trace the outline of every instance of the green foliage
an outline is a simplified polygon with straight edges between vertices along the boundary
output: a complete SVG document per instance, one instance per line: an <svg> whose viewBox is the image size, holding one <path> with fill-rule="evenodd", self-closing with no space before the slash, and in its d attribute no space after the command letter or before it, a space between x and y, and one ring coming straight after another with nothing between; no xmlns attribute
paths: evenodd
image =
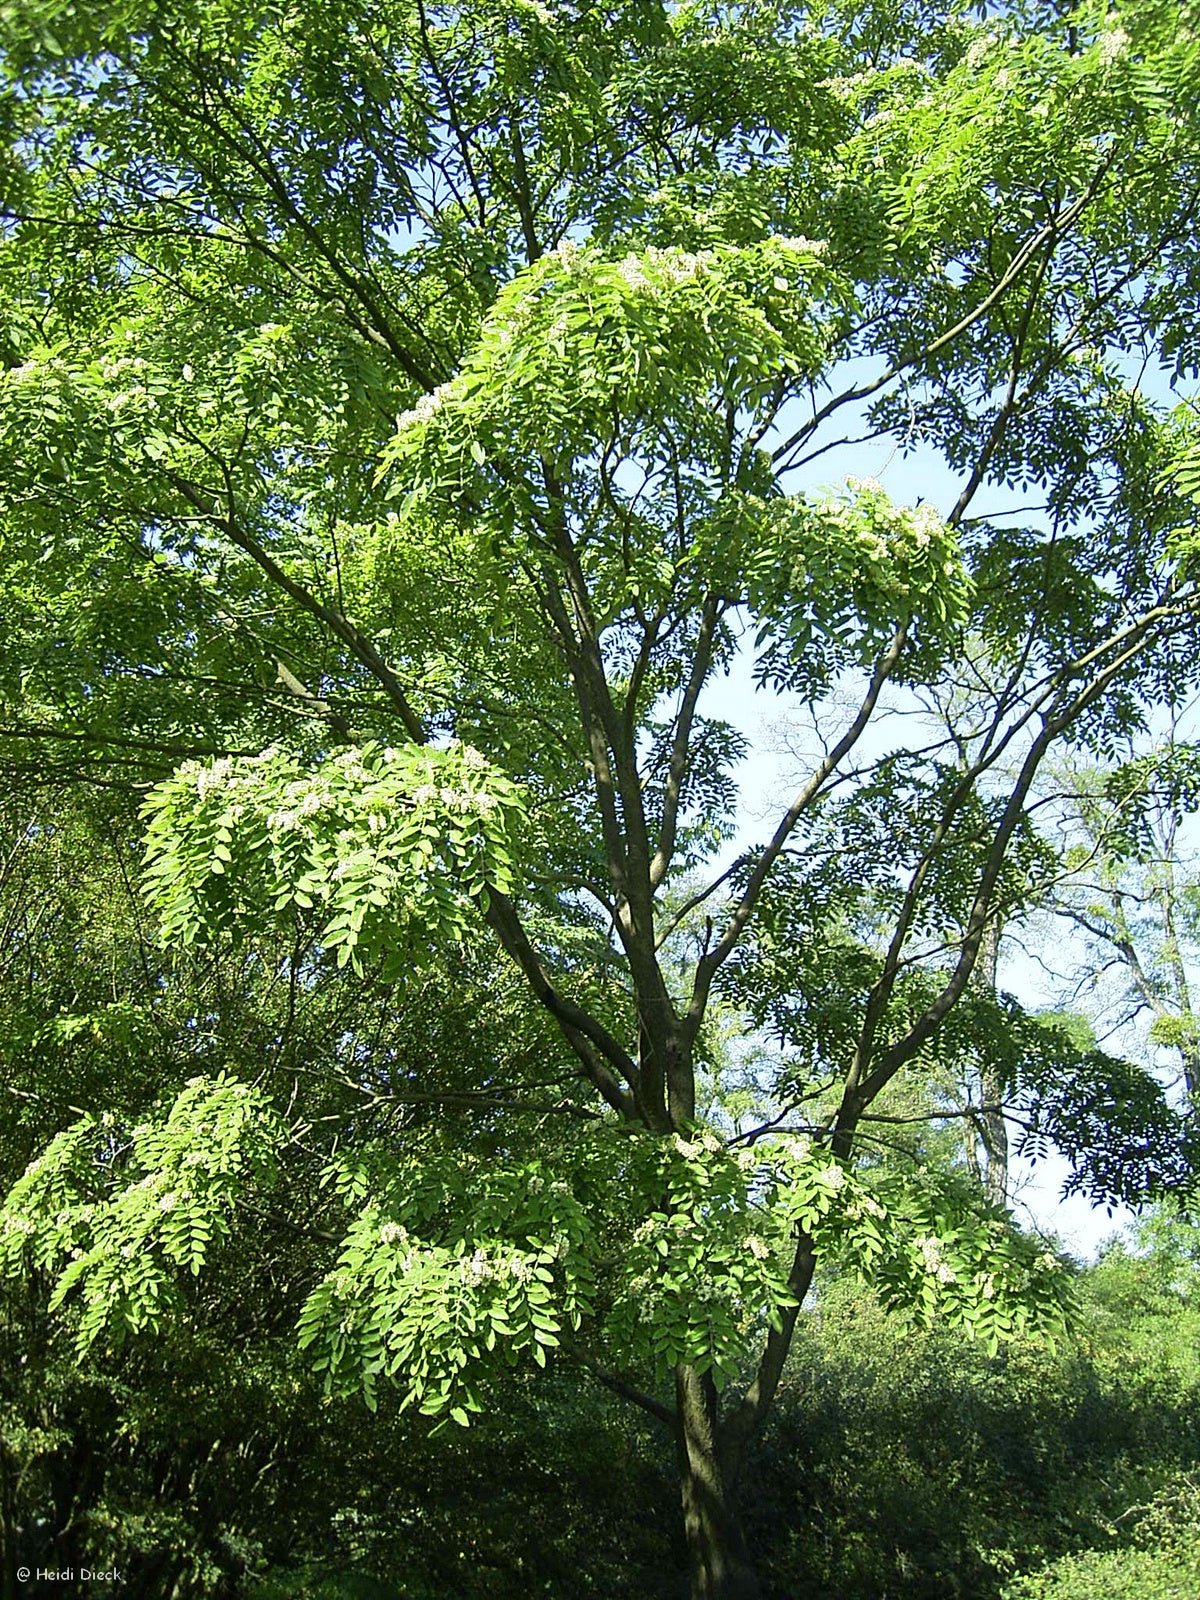
<svg viewBox="0 0 1200 1600"><path fill-rule="evenodd" d="M299 1322L300 1347L311 1348L330 1392L360 1391L375 1410L377 1376L404 1380L403 1408L415 1402L421 1412L465 1425L482 1407L477 1385L479 1368L531 1355L542 1367L565 1330L578 1328L590 1300L591 1278L585 1247L591 1232L587 1216L565 1184L536 1161L510 1171L490 1162L475 1169L427 1155L411 1166L392 1162L386 1184L351 1223L334 1270L310 1294ZM351 1173L346 1198L362 1199Z"/></svg>
<svg viewBox="0 0 1200 1600"><path fill-rule="evenodd" d="M568 473L577 459L614 445L614 418L635 436L645 430L648 455L667 450L666 419L688 418L688 436L676 442L716 472L730 448L721 410L731 404L761 421L781 372L791 379L817 374L829 358L829 311L847 296L847 280L824 265L822 244L772 235L748 245L720 244L698 252L653 246L615 261L568 238L509 282L488 310L474 351L455 378L400 417L396 439L384 454L384 466L403 484L409 464L419 465L416 481L449 492L466 490L491 459L510 467L513 458L545 459Z"/></svg>
<svg viewBox="0 0 1200 1600"><path fill-rule="evenodd" d="M1004 1590L1005 1600L1093 1600L1100 1594L1108 1600L1191 1600L1200 1581L1200 1559L1183 1557L1175 1553L1138 1550L1094 1552L1065 1557L1043 1572L1016 1582Z"/></svg>
<svg viewBox="0 0 1200 1600"><path fill-rule="evenodd" d="M1025 1576L1005 1588L1002 1600L1089 1600L1101 1594L1114 1600L1190 1600L1200 1584L1200 1492L1194 1477L1162 1491L1127 1524L1133 1546L1116 1550L1095 1550L1067 1556L1036 1573Z"/></svg>
<svg viewBox="0 0 1200 1600"><path fill-rule="evenodd" d="M477 0L458 5L126 0L100 10L45 0L0 17L0 542L0 760L149 791L146 879L161 942L134 920L105 989L92 945L59 928L42 956L32 879L18 898L27 997L5 1007L4 1063L33 1054L3 1232L7 1290L100 1359L137 1363L142 1330L274 1350L296 1327L332 1393L405 1408L404 1432L514 1406L524 1362L592 1374L673 1425L691 1488L712 1497L763 1420L814 1269L866 1278L889 1308L923 1327L974 1333L991 1353L1063 1318L1061 1266L951 1178L880 1159L867 1120L886 1094L911 1107L928 1072L998 1058L1041 1137L1064 1144L1099 1197L1162 1191L1186 1171L1178 1121L1132 1069L1001 999L969 999L983 938L1033 905L1058 872L1058 850L1037 832L1037 779L1056 743L1126 756L1196 680L1191 478L1170 473L1189 431L1130 374L1195 364L1199 44L1164 0L1032 7L981 20L971 7ZM739 831L741 739L707 703L744 639L758 688L794 690L815 719L820 749L764 844L705 882L699 873ZM862 439L924 449L962 485L952 506L901 505L874 482L817 487L812 464ZM971 703L936 750L872 739L867 725L916 696L935 708ZM791 1053L728 1120L721 1097L765 1022ZM219 1526L254 1565L236 1518L214 1513L189 1548L186 1583L210 1579ZM334 1580L324 1549L289 1551L276 1522L271 1553ZM80 1065L82 1105L51 1082L58 1060ZM716 1111L696 1118L704 1073ZM71 950L90 976L71 992Z"/></svg>
<svg viewBox="0 0 1200 1600"><path fill-rule="evenodd" d="M253 758L182 767L147 803L146 887L166 937L185 946L228 929L295 926L296 917L313 922L315 940L357 971L387 951L387 970L392 974L464 932L473 910L486 909L489 888L511 889L521 808L515 787L470 748L387 748L367 744L308 767L274 749Z"/></svg>
<svg viewBox="0 0 1200 1600"><path fill-rule="evenodd" d="M545 1366L548 1353L583 1329L622 1369L648 1371L661 1381L686 1360L722 1387L743 1375L747 1340L794 1304L785 1266L797 1227L815 1236L823 1252L874 1285L900 1316L959 1327L994 1351L1001 1341L1061 1328L1068 1289L1057 1259L997 1217L979 1216L976 1197L949 1184L878 1177L874 1184L805 1141L789 1139L733 1150L710 1132L668 1142L598 1133L568 1152L558 1174L541 1159L510 1167L492 1160L476 1166L423 1148L410 1163L392 1156L365 1168L341 1165L330 1174L350 1204L360 1205L333 1269L307 1299L299 1335L334 1394L359 1392L374 1410L380 1376L402 1384L402 1406L464 1425L484 1408L482 1384L524 1355Z"/></svg>
<svg viewBox="0 0 1200 1600"><path fill-rule="evenodd" d="M552 1046L514 981L471 940L461 948L452 974L425 966L394 1007L395 990L345 975L336 987L281 976L270 937L192 958L157 947L147 934L136 890L136 803L15 791L8 795L0 919L9 933L0 949L0 1036L6 1092L0 1098L0 1187L27 1193L8 1242L27 1266L0 1281L0 1541L7 1555L49 1567L88 1564L102 1548L137 1592L202 1599L301 1555L341 1572L423 1571L430 1593L469 1593L491 1558L511 1566L518 1596L539 1538L525 1531L540 1481L515 1472L521 1432L540 1429L560 1466L563 1500L577 1506L584 1491L569 1475L596 1452L594 1415L552 1437L531 1406L505 1446L482 1424L483 1443L468 1460L441 1441L431 1446L385 1403L370 1432L348 1427L343 1409L325 1403L295 1336L305 1296L335 1256L346 1226L341 1200L318 1186L322 1168L347 1128L418 1142L432 1108L372 1099L341 1074L344 1061L372 1056L376 1088L454 1091L545 1076ZM47 1250L72 1226L109 1252L52 1316L47 1304L70 1259L27 1270L34 1217ZM79 1102L102 1107L78 1141L78 1165L39 1211L22 1175L58 1129L74 1127ZM121 1286L104 1270L138 1260L159 1280L154 1334L128 1337ZM190 1213L212 1227L202 1272L170 1259L162 1236ZM495 1150L486 1120L452 1105L438 1109L439 1126L461 1125L465 1147ZM75 1345L87 1294L104 1297L108 1325L86 1353ZM611 1569L575 1510L580 1541L563 1560L563 1573L593 1558L598 1574ZM464 1533L459 1505L467 1480L473 1484L478 1518ZM262 1106L266 1094L292 1111L291 1138ZM436 1511L426 1518L395 1506L420 1507L436 1482ZM639 1561L654 1560L652 1524L646 1524ZM177 1109L181 1084L202 1070L210 1088L191 1085ZM503 1469L506 1490L489 1502L487 1485ZM257 1176L246 1162L257 1150L269 1167ZM217 1094L222 1065L238 1071Z"/></svg>
<svg viewBox="0 0 1200 1600"><path fill-rule="evenodd" d="M1181 1300L1149 1309L1115 1285L1109 1261L1082 1273L1077 1285L1080 1338L1051 1350L1017 1340L993 1357L943 1324L905 1333L849 1278L830 1284L800 1325L785 1394L748 1493L755 1533L767 1551L767 1593L780 1599L827 1600L894 1593L910 1600L999 1600L1000 1594L1058 1594L1049 1575L1059 1570L1094 1574L1096 1587L1063 1589L1073 1596L1108 1594L1101 1580L1144 1572L1161 1580L1193 1560L1196 1377L1177 1363L1192 1335L1194 1311ZM1157 1277L1157 1252L1137 1258Z"/></svg>
<svg viewBox="0 0 1200 1600"><path fill-rule="evenodd" d="M199 1274L213 1248L229 1235L234 1207L246 1191L268 1185L275 1175L279 1125L262 1093L233 1079L191 1079L163 1117L124 1130L110 1117L87 1117L55 1138L9 1191L0 1214L0 1271L14 1277L30 1264L57 1276L48 1310L55 1311L79 1295L76 1345L82 1352L102 1337L114 1345L128 1334L157 1329L177 1305L176 1270Z"/></svg>

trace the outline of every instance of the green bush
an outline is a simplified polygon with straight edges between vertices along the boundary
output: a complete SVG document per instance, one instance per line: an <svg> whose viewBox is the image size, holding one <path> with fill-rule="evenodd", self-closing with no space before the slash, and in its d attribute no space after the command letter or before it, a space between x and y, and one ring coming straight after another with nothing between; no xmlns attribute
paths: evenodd
<svg viewBox="0 0 1200 1600"><path fill-rule="evenodd" d="M247 1591L247 1600L399 1600L400 1590L377 1579L350 1574L335 1575L314 1570L285 1570L272 1573L251 1586Z"/></svg>
<svg viewBox="0 0 1200 1600"><path fill-rule="evenodd" d="M1077 1556L1067 1556L1036 1573L1022 1577L1004 1588L1004 1600L1195 1600L1200 1593L1200 1563L1171 1553L1135 1550L1089 1551Z"/></svg>
<svg viewBox="0 0 1200 1600"><path fill-rule="evenodd" d="M1021 1573L1046 1580L1059 1562L1082 1561L1087 1600L1105 1600L1124 1559L1132 1572L1130 1595L1154 1595L1141 1576L1142 1554L1110 1548L1118 1540L1154 1555L1168 1543L1162 1524L1187 1525L1191 1514L1182 1504L1200 1457L1195 1420L1200 1393L1192 1338L1196 1318L1179 1265L1118 1250L1080 1278L1080 1327L1055 1351L1020 1341L995 1356L947 1329L905 1333L861 1289L849 1283L835 1284L803 1319L778 1412L745 1495L753 1545L764 1552L764 1577L773 1600L998 1600ZM1185 1555L1175 1546L1149 1573L1191 1572ZM1181 1593L1198 1600L1200 1582L1190 1576ZM1129 1507L1146 1505L1135 1536Z"/></svg>
<svg viewBox="0 0 1200 1600"><path fill-rule="evenodd" d="M1200 1477L1185 1476L1161 1492L1149 1505L1123 1520L1127 1548L1088 1551L1064 1557L1040 1570L1017 1579L1004 1590L1003 1600L1195 1600L1200 1593Z"/></svg>

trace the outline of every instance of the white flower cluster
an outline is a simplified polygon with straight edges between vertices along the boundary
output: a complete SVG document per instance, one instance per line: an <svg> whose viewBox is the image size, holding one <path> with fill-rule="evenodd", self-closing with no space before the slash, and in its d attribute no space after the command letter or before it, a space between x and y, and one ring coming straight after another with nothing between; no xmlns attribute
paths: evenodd
<svg viewBox="0 0 1200 1600"><path fill-rule="evenodd" d="M474 808L476 797L475 793L468 789L458 789L448 786L442 786L439 791L439 797L442 804L450 811L464 813L470 813Z"/></svg>
<svg viewBox="0 0 1200 1600"><path fill-rule="evenodd" d="M906 513L916 547L923 549L927 548L934 536L942 531L943 527L942 519L932 505L924 503Z"/></svg>
<svg viewBox="0 0 1200 1600"><path fill-rule="evenodd" d="M688 1141L678 1134L673 1135L673 1142L677 1151L686 1160L695 1160L706 1154L716 1154L724 1148L722 1140L710 1130L704 1130L696 1141Z"/></svg>
<svg viewBox="0 0 1200 1600"><path fill-rule="evenodd" d="M957 1280L953 1270L944 1260L940 1242L936 1237L930 1236L917 1241L926 1271L936 1278L939 1283L948 1284Z"/></svg>
<svg viewBox="0 0 1200 1600"><path fill-rule="evenodd" d="M426 806L438 803L448 811L460 814L491 815L499 806L498 800L489 793L464 787L460 789L448 785L438 786L428 783L417 786L412 793L413 803L418 806Z"/></svg>
<svg viewBox="0 0 1200 1600"><path fill-rule="evenodd" d="M528 1283L534 1276L534 1265L523 1255L518 1252L513 1252L500 1256L492 1256L484 1248L477 1248L469 1258L465 1259L460 1270L461 1279L467 1286L476 1287L506 1279L519 1284Z"/></svg>
<svg viewBox="0 0 1200 1600"><path fill-rule="evenodd" d="M618 264L617 270L627 286L636 292L652 292L662 286L674 287L695 281L712 259L713 253L710 249L697 252L651 247L642 255L629 254ZM647 269L655 275L650 276Z"/></svg>
<svg viewBox="0 0 1200 1600"><path fill-rule="evenodd" d="M969 45L964 58L965 65L971 68L976 68L981 65L987 55L999 41L997 35L993 32L981 37L977 38Z"/></svg>
<svg viewBox="0 0 1200 1600"><path fill-rule="evenodd" d="M862 71L851 75L838 75L820 81L816 87L826 89L838 96L849 95L855 90L874 81L877 75L874 71Z"/></svg>
<svg viewBox="0 0 1200 1600"><path fill-rule="evenodd" d="M159 404L149 393L140 376L148 370L148 363L144 357L126 356L103 362L100 367L101 377L108 383L123 381L125 385L109 395L105 403L108 410L114 414L132 404L142 402L153 408Z"/></svg>
<svg viewBox="0 0 1200 1600"><path fill-rule="evenodd" d="M128 373L141 373L147 369L147 361L141 357L124 356L113 360L103 362L100 369L102 377L107 381L111 381Z"/></svg>
<svg viewBox="0 0 1200 1600"><path fill-rule="evenodd" d="M395 1264L401 1275L405 1275L412 1271L420 1258L419 1241L415 1241L402 1224L393 1221L383 1223L379 1230L379 1242L386 1246L407 1246L403 1254L399 1254Z"/></svg>
<svg viewBox="0 0 1200 1600"><path fill-rule="evenodd" d="M488 769L489 763L486 757L478 750L459 741L454 741L449 748L460 753L464 767L471 771L483 771Z"/></svg>
<svg viewBox="0 0 1200 1600"><path fill-rule="evenodd" d="M775 245L785 250L816 255L822 255L828 253L828 242L823 240L813 240L803 236L788 236L772 235L770 242Z"/></svg>
<svg viewBox="0 0 1200 1600"><path fill-rule="evenodd" d="M477 1248L470 1258L464 1262L462 1270L463 1281L469 1285L476 1286L493 1281L496 1276L494 1264L485 1251Z"/></svg>
<svg viewBox="0 0 1200 1600"><path fill-rule="evenodd" d="M451 386L448 381L440 385L431 392L421 396L414 406L399 415L397 419L397 431L403 431L412 426L427 424L440 410L444 404Z"/></svg>
<svg viewBox="0 0 1200 1600"><path fill-rule="evenodd" d="M340 769L342 777L353 784L367 784L374 781L374 775L369 772L362 761L360 752L352 747L339 752L333 759L332 765Z"/></svg>
<svg viewBox="0 0 1200 1600"><path fill-rule="evenodd" d="M847 1207L846 1214L852 1221L867 1216L877 1219L883 1219L887 1214L884 1207L872 1197L864 1194L859 1196L852 1205Z"/></svg>
<svg viewBox="0 0 1200 1600"><path fill-rule="evenodd" d="M924 503L915 507L898 506L889 501L882 485L875 479L848 477L845 481L852 500L830 499L821 506L821 516L852 538L866 558L883 563L903 552L906 546L919 551L925 550L946 532L943 521L933 504ZM867 507L856 505L855 500L885 501L882 507L877 504Z"/></svg>
<svg viewBox="0 0 1200 1600"><path fill-rule="evenodd" d="M1101 33L1098 40L1099 49L1101 58L1104 63L1110 64L1117 59L1124 53L1130 42L1130 38L1124 29L1118 27Z"/></svg>
<svg viewBox="0 0 1200 1600"><path fill-rule="evenodd" d="M198 798L203 799L209 794L222 789L233 772L233 763L229 757L221 757L210 765L198 765L195 774L195 787Z"/></svg>
<svg viewBox="0 0 1200 1600"><path fill-rule="evenodd" d="M625 1293L627 1298L636 1304L635 1320L639 1322L649 1322L653 1320L656 1301L661 1299L661 1280L657 1271L638 1274L628 1280Z"/></svg>

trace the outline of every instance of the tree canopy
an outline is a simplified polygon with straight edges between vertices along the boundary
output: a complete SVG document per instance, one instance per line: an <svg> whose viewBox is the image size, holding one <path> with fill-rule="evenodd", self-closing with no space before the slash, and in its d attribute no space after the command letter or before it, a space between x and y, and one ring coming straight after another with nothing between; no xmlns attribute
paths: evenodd
<svg viewBox="0 0 1200 1600"><path fill-rule="evenodd" d="M336 1256L305 1285L298 1336L331 1390L376 1401L383 1380L430 1417L468 1422L496 1373L554 1352L674 1430L695 1597L754 1593L733 1499L746 1451L770 1409L817 1261L857 1270L895 1310L999 1339L1059 1320L1067 1290L1054 1258L952 1173L877 1157L888 1101L940 1060L994 1061L1053 1108L1052 1124L1098 1196L1160 1193L1188 1176L1185 1119L1150 1077L972 982L988 938L1045 898L1063 863L1038 821L1039 777L1060 751L1133 752L1193 684L1199 602L1192 414L1165 401L1196 367L1200 44L1173 4L1022 6L578 3L346 4L125 0L97 10L46 0L4 13L0 162L0 538L4 554L0 750L10 774L147 786L145 889L165 941L311 1005L343 984L399 1018L436 992L456 1018L454 1054L400 1052L349 1025L306 1060L280 1020L258 1071L241 1051L59 1126L4 1203L5 1269L45 1273L81 1348L108 1349L181 1313L188 1285L299 1170L340 1204ZM745 738L711 709L713 684L749 656L756 688L809 707L819 737L794 797L756 845L733 856ZM886 439L940 467L911 506L861 475L821 486L833 455ZM491 987L514 1009L515 1067L470 1006ZM948 730L896 739L891 714L951 705ZM305 1111L306 1072L346 1091L335 1112ZM746 1093L744 1048L768 1034L768 1075ZM442 1114L374 1123L371 1108L420 1101Z"/></svg>

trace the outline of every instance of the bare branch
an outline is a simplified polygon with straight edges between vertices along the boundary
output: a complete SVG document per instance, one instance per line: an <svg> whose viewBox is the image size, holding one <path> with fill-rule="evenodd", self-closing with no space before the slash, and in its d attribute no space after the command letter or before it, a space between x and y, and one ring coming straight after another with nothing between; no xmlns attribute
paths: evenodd
<svg viewBox="0 0 1200 1600"><path fill-rule="evenodd" d="M695 1037L702 1022L712 983L718 971L735 947L750 920L765 883L796 826L847 753L853 748L869 723L884 686L899 661L908 636L907 622L900 625L877 663L861 706L851 725L823 759L797 795L755 865L724 934L714 949L697 963L685 1027L691 1038Z"/></svg>

